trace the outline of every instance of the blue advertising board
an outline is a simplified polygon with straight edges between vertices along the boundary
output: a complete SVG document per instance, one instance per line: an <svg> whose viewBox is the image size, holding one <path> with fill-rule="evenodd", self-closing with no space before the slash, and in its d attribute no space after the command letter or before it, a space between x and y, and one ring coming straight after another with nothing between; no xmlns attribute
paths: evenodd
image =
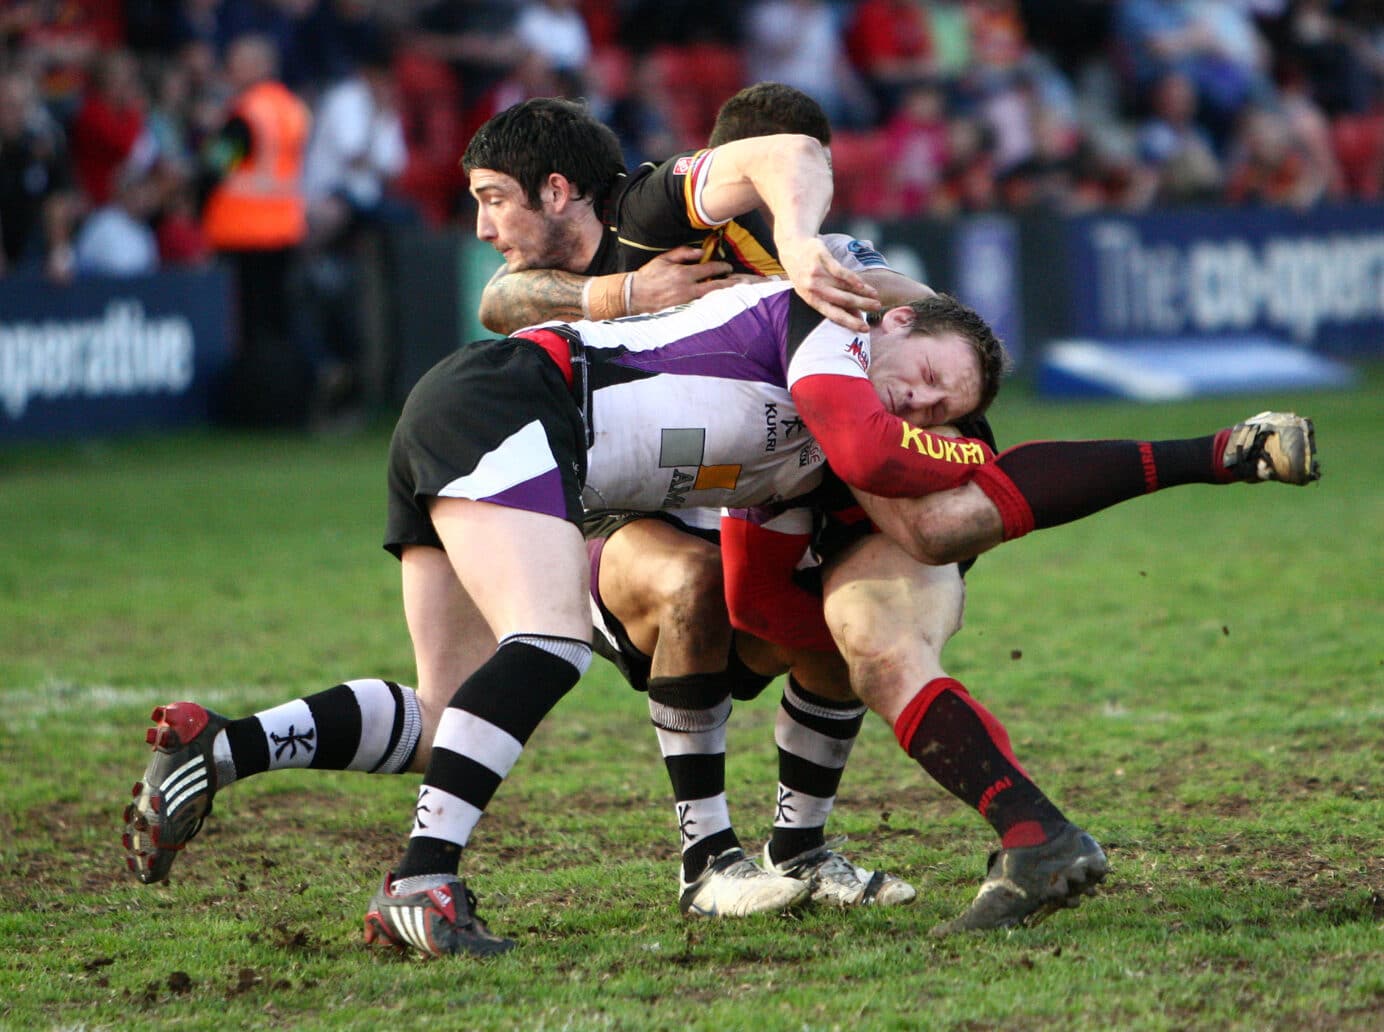
<svg viewBox="0 0 1384 1032"><path fill-rule="evenodd" d="M1291 345L1341 357L1384 352L1384 206L1323 207L1302 213L1284 209L1212 209L1164 212L1133 216L1088 216L1070 220L1066 228L1072 337L1097 339L1111 346L1137 341L1233 338L1256 335L1283 340Z"/></svg>
<svg viewBox="0 0 1384 1032"><path fill-rule="evenodd" d="M54 284L41 276L25 275L0 279L0 441L53 439L92 436L197 423L207 420L212 386L231 354L229 283L224 273L210 269L169 271L132 279L82 278L69 285Z"/></svg>
<svg viewBox="0 0 1384 1032"><path fill-rule="evenodd" d="M1024 346L1019 277L1019 229L1012 220L999 214L958 220L953 235L955 292L957 297L978 312L990 325L1005 345L1015 365L1022 362Z"/></svg>

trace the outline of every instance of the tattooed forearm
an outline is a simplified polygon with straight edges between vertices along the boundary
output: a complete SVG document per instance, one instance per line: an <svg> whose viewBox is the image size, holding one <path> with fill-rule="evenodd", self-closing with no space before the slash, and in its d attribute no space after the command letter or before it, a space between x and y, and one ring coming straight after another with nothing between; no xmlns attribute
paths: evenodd
<svg viewBox="0 0 1384 1032"><path fill-rule="evenodd" d="M510 333L522 327L549 320L578 320L582 318L582 291L588 277L555 269L533 269L505 274L503 269L487 285L482 294L479 317L483 325L496 333Z"/></svg>

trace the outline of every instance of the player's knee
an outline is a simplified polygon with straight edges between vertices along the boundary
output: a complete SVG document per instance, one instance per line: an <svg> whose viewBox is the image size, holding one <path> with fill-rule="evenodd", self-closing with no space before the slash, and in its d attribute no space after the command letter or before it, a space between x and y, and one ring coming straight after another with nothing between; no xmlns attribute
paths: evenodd
<svg viewBox="0 0 1384 1032"><path fill-rule="evenodd" d="M849 671L849 681L858 696L866 701L908 686L940 669L940 655L946 643L959 627L959 608L954 616L938 619L931 613L904 626L890 619L872 620L859 613L852 617L829 622Z"/></svg>
<svg viewBox="0 0 1384 1032"><path fill-rule="evenodd" d="M713 620L723 624L727 622L724 598L724 584L719 554L716 550L704 551L699 550L684 553L660 565L654 585L662 625L672 620Z"/></svg>

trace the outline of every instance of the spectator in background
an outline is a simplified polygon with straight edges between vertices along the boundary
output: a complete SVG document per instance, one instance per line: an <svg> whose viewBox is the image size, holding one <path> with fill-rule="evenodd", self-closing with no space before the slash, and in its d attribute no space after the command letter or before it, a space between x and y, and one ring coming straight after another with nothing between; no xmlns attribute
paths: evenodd
<svg viewBox="0 0 1384 1032"><path fill-rule="evenodd" d="M529 99L540 97L563 97L576 100L584 91L583 81L577 76L554 68L543 55L535 51L526 51L519 60L468 112L468 119L483 122L501 111Z"/></svg>
<svg viewBox="0 0 1384 1032"><path fill-rule="evenodd" d="M1152 178L1150 200L1153 204L1174 205L1211 202L1219 196L1224 186L1222 169L1209 136L1196 119L1197 95L1194 83L1180 71L1169 71L1156 81L1152 96L1150 114L1138 131L1138 154Z"/></svg>
<svg viewBox="0 0 1384 1032"><path fill-rule="evenodd" d="M1136 103L1147 97L1157 80L1168 71L1181 71L1196 85L1199 119L1207 127L1219 151L1225 148L1241 111L1249 102L1263 98L1270 89L1261 62L1262 52L1254 26L1246 13L1226 3L1208 5L1196 0L1119 0L1114 23L1115 36L1129 63L1131 77L1126 85Z"/></svg>
<svg viewBox="0 0 1384 1032"><path fill-rule="evenodd" d="M1080 144L1080 130L1065 111L1039 103L1032 112L1033 151L1024 168L1026 188L1022 196L1005 198L1011 210L1040 209L1058 213L1066 213L1072 211L1078 149Z"/></svg>
<svg viewBox="0 0 1384 1032"><path fill-rule="evenodd" d="M1276 79L1278 83L1277 106L1285 119L1290 131L1299 141L1308 160L1317 170L1325 184L1326 199L1337 201L1345 199L1348 193L1345 171L1333 143L1331 121L1313 98L1310 84L1304 75L1289 61L1285 61L1277 71Z"/></svg>
<svg viewBox="0 0 1384 1032"><path fill-rule="evenodd" d="M172 34L175 44L180 47L194 42L203 44L214 54L218 53L225 42L221 35L221 23L220 12L225 0L178 0L176 14L173 20Z"/></svg>
<svg viewBox="0 0 1384 1032"><path fill-rule="evenodd" d="M914 84L903 91L897 109L884 128L888 158L885 172L888 182L881 215L909 217L930 213L939 202L939 192L951 158L949 129L944 92L937 84L923 82Z"/></svg>
<svg viewBox="0 0 1384 1032"><path fill-rule="evenodd" d="M304 166L304 188L308 205L309 233L299 280L305 331L314 333L318 350L324 357L317 372L318 390L312 415L320 427L328 417L340 415L358 399L361 386L362 335L360 313L362 234L382 225L404 225L420 221L415 208L393 195L392 186L404 170L408 158L392 70L392 48L385 40L375 39L359 54L357 71L328 90L319 103Z"/></svg>
<svg viewBox="0 0 1384 1032"><path fill-rule="evenodd" d="M356 72L329 89L318 104L312 133L305 158L303 184L313 222L323 221L333 230L328 235L334 237L356 220L392 222L412 220L389 194L389 186L402 172L408 158L392 72L392 50L386 42L375 40L361 54Z"/></svg>
<svg viewBox="0 0 1384 1032"><path fill-rule="evenodd" d="M79 185L92 205L99 207L107 204L113 196L115 175L130 158L136 143L144 131L147 101L135 57L126 50L116 50L102 54L95 65L90 86L85 93L71 130L73 160Z"/></svg>
<svg viewBox="0 0 1384 1032"><path fill-rule="evenodd" d="M228 421L258 425L295 424L307 418L303 401L311 391L320 357L298 324L290 292L292 262L307 233L306 206L302 185L302 162L311 124L306 106L277 79L277 60L271 39L247 35L232 42L226 56L226 76L234 97L221 130L209 145L205 158L209 177L215 181L203 211L203 230L212 249L234 269L241 342L222 398L221 416Z"/></svg>
<svg viewBox="0 0 1384 1032"><path fill-rule="evenodd" d="M183 170L165 163L160 165L161 197L161 208L155 229L159 252L160 263L165 266L191 267L205 265L211 258L211 251L199 219L195 183Z"/></svg>
<svg viewBox="0 0 1384 1032"><path fill-rule="evenodd" d="M1377 81L1372 73L1368 44L1359 28L1339 17L1332 0L1298 0L1288 18L1285 36L1285 53L1300 69L1310 83L1312 97L1330 115L1364 112L1376 97Z"/></svg>
<svg viewBox="0 0 1384 1032"><path fill-rule="evenodd" d="M1123 126L1100 125L1084 132L1073 155L1071 193L1066 206L1069 214L1081 214L1104 210L1139 211L1147 207L1154 193L1155 181L1152 173L1138 160L1135 140Z"/></svg>
<svg viewBox="0 0 1384 1032"><path fill-rule="evenodd" d="M760 0L747 13L745 47L749 81L775 81L796 87L816 100L824 109L835 128L856 128L873 124L876 115L868 91L850 64L842 40L842 33L831 6L822 0Z"/></svg>
<svg viewBox="0 0 1384 1032"><path fill-rule="evenodd" d="M592 105L593 113L616 133L628 168L635 168L645 161L662 162L680 149L669 112L670 102L663 78L661 63L644 54L631 59L622 48L609 48L596 61L594 70L597 81L597 98Z"/></svg>
<svg viewBox="0 0 1384 1032"><path fill-rule="evenodd" d="M76 272L80 276L132 277L152 274L159 268L159 246L150 222L160 207L159 185L153 175L147 155L137 155L117 172L111 200L89 214L79 229L74 246Z"/></svg>
<svg viewBox="0 0 1384 1032"><path fill-rule="evenodd" d="M1254 105L1244 113L1227 161L1227 183L1225 198L1231 204L1284 206L1302 210L1312 206L1324 198L1328 187L1327 177L1316 164L1282 112L1268 106Z"/></svg>
<svg viewBox="0 0 1384 1032"><path fill-rule="evenodd" d="M967 0L964 4L970 36L970 62L985 75L1003 74L1017 68L1029 52L1027 31L1015 0Z"/></svg>
<svg viewBox="0 0 1384 1032"><path fill-rule="evenodd" d="M972 62L956 83L955 93L962 109L983 120L992 135L995 170L1005 185L1003 201L1007 208L1026 208L1039 204L1063 207L1053 192L1060 187L1076 138L1076 103L1070 83L1045 56L1031 48L1014 0L971 0L965 5L971 39Z"/></svg>
<svg viewBox="0 0 1384 1032"><path fill-rule="evenodd" d="M926 5L933 60L937 75L945 82L950 82L961 77L972 62L972 32L970 19L964 3L951 0L930 0Z"/></svg>
<svg viewBox="0 0 1384 1032"><path fill-rule="evenodd" d="M349 56L337 5L329 0L222 0L215 12L215 38L222 50L228 50L231 42L243 36L254 35L269 39L277 55L280 81L310 101L322 86L349 71Z"/></svg>
<svg viewBox="0 0 1384 1032"><path fill-rule="evenodd" d="M515 9L511 3L480 0L434 0L424 4L414 20L415 28L408 44L428 57L445 62L451 69L460 90L460 105L468 114L462 144L487 116L475 118L468 112L525 57L526 49L514 32Z"/></svg>
<svg viewBox="0 0 1384 1032"><path fill-rule="evenodd" d="M864 0L855 7L846 38L848 51L854 66L862 75L871 90L881 118L886 121L895 113L904 94L917 85L930 83L937 73L928 11L917 0Z"/></svg>
<svg viewBox="0 0 1384 1032"><path fill-rule="evenodd" d="M60 129L37 102L35 83L27 71L11 70L0 73L0 276L27 266L44 269L51 279L66 280L72 272L71 232L81 205L73 186L70 165Z"/></svg>
<svg viewBox="0 0 1384 1032"><path fill-rule="evenodd" d="M558 72L580 79L585 76L591 56L591 41L585 20L579 10L578 0L528 0L520 9L515 27L515 35L526 49L541 56L551 68Z"/></svg>
<svg viewBox="0 0 1384 1032"><path fill-rule="evenodd" d="M991 210L997 206L996 169L993 134L985 123L973 117L961 116L950 120L948 138L950 158L934 210L940 216Z"/></svg>
<svg viewBox="0 0 1384 1032"><path fill-rule="evenodd" d="M179 47L175 57L176 65L187 75L189 100L185 129L189 152L195 156L201 154L209 141L221 128L226 107L231 101L230 88L221 73L221 66L212 47L204 42L190 41Z"/></svg>
<svg viewBox="0 0 1384 1032"><path fill-rule="evenodd" d="M0 13L0 30L4 35L5 49L22 58L38 78L39 97L55 118L65 125L71 121L86 85L90 67L99 54L119 48L124 42L123 0L63 0L59 2L32 0L5 3Z"/></svg>

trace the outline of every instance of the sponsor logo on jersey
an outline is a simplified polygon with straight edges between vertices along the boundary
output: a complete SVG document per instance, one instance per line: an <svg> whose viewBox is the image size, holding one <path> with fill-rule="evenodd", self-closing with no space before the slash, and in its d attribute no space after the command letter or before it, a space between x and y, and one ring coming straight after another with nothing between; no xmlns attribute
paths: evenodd
<svg viewBox="0 0 1384 1032"><path fill-rule="evenodd" d="M933 434L922 428L912 426L906 421L902 421L902 437L900 446L906 450L912 450L930 458L958 464L980 464L986 461L985 450L979 442L954 439Z"/></svg>
<svg viewBox="0 0 1384 1032"><path fill-rule="evenodd" d="M740 464L705 465L705 428L666 428L661 431L659 467L672 470L668 488L662 504L662 508L676 508L685 504L688 493L695 490L733 490L737 485L742 468Z"/></svg>
<svg viewBox="0 0 1384 1032"><path fill-rule="evenodd" d="M777 403L764 403L765 417L765 453L771 453L776 451L778 442L778 432Z"/></svg>
<svg viewBox="0 0 1384 1032"><path fill-rule="evenodd" d="M799 452L798 463L799 468L804 468L821 464L824 460L824 455L815 439L803 445Z"/></svg>
<svg viewBox="0 0 1384 1032"><path fill-rule="evenodd" d="M849 357L858 364L863 371L868 371L870 363L870 355L868 342L864 339L859 337L854 337L845 348L846 352Z"/></svg>
<svg viewBox="0 0 1384 1032"><path fill-rule="evenodd" d="M684 176L688 174L694 166L696 157L695 155L685 155L676 160L673 167L673 175Z"/></svg>

